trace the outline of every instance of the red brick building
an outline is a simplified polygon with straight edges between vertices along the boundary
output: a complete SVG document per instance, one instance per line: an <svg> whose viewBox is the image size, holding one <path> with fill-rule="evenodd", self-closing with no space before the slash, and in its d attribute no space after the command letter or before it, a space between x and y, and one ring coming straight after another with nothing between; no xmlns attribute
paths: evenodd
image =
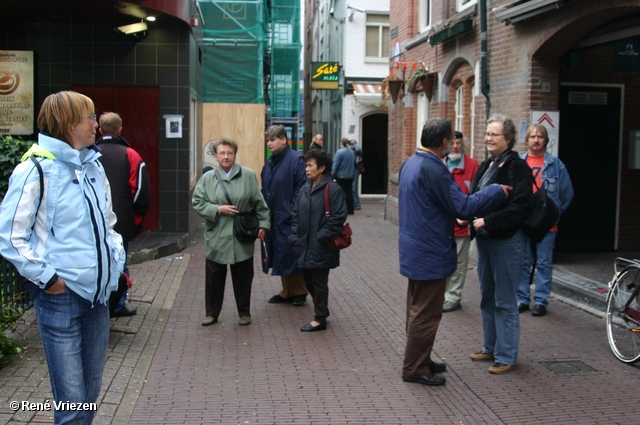
<svg viewBox="0 0 640 425"><path fill-rule="evenodd" d="M412 94L407 84L396 102L389 102L389 183L386 214L390 220L397 221L397 174L403 161L411 155L419 142L420 128L429 117L449 117L471 143L470 154L479 160L485 160L484 137L487 116L491 113L504 113L523 129L533 121L544 123L551 132L552 150L567 165L576 193L573 203L561 219L557 243L559 249L584 250L637 250L640 245L640 108L636 107L640 99L640 2L636 0L391 0L390 20L392 55L389 72L408 82L415 66L428 68L428 75ZM516 145L516 150L525 151L522 137Z"/></svg>

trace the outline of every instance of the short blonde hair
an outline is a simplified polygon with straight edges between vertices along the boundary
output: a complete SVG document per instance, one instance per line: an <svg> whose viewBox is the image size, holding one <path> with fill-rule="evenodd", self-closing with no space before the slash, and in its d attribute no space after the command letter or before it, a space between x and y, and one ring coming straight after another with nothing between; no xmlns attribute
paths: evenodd
<svg viewBox="0 0 640 425"><path fill-rule="evenodd" d="M512 119L500 113L497 113L492 115L487 121L487 125L496 122L501 123L503 128L503 135L508 143L508 148L511 149L514 147L517 137L517 131L514 123Z"/></svg>
<svg viewBox="0 0 640 425"><path fill-rule="evenodd" d="M322 135L321 134L317 134L313 137L312 142L317 143L317 141L321 139L322 140L324 139Z"/></svg>
<svg viewBox="0 0 640 425"><path fill-rule="evenodd" d="M88 97L82 94L72 91L62 91L50 95L44 100L37 119L37 123L39 130L55 138L72 145L71 138L71 128L77 125L82 119L84 114L95 114L95 109L93 101Z"/></svg>

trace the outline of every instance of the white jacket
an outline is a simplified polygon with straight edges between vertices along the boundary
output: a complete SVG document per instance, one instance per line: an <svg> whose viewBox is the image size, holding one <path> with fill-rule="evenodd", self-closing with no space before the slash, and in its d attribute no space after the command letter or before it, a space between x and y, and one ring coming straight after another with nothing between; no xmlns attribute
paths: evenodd
<svg viewBox="0 0 640 425"><path fill-rule="evenodd" d="M117 283L124 266L125 257L121 236L112 229L117 219L113 212L109 184L101 164L97 160L101 153L91 147L77 151L66 143L41 133L37 145L54 155L56 159L38 158L44 172L44 196L40 206L40 182L38 168L30 161L24 161L15 168L10 179L8 191L0 207L0 254L13 264L21 275L43 288L55 282L58 276L63 279L67 288L93 304L100 303L107 305L111 291L117 290Z"/></svg>

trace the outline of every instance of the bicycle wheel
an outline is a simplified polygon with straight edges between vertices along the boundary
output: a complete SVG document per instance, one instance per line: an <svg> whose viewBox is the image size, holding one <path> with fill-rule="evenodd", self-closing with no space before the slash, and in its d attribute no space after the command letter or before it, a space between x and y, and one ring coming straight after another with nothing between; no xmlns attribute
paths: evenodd
<svg viewBox="0 0 640 425"><path fill-rule="evenodd" d="M619 277L610 289L607 300L607 317L606 315L608 341L611 349L618 360L628 364L633 364L640 361L640 323L621 311L628 301L636 285L640 284L640 268L632 266L621 272ZM630 309L640 310L638 298L635 296L629 307Z"/></svg>

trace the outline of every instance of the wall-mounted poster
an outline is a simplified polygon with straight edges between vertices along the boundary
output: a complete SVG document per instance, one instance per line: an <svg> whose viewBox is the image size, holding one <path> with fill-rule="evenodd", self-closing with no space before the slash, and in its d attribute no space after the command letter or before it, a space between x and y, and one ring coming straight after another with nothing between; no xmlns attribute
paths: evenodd
<svg viewBox="0 0 640 425"><path fill-rule="evenodd" d="M29 135L34 133L34 56L33 51L14 51L0 50L0 134L17 135Z"/></svg>
<svg viewBox="0 0 640 425"><path fill-rule="evenodd" d="M166 128L166 138L182 138L182 121L183 115L164 115L165 122Z"/></svg>

